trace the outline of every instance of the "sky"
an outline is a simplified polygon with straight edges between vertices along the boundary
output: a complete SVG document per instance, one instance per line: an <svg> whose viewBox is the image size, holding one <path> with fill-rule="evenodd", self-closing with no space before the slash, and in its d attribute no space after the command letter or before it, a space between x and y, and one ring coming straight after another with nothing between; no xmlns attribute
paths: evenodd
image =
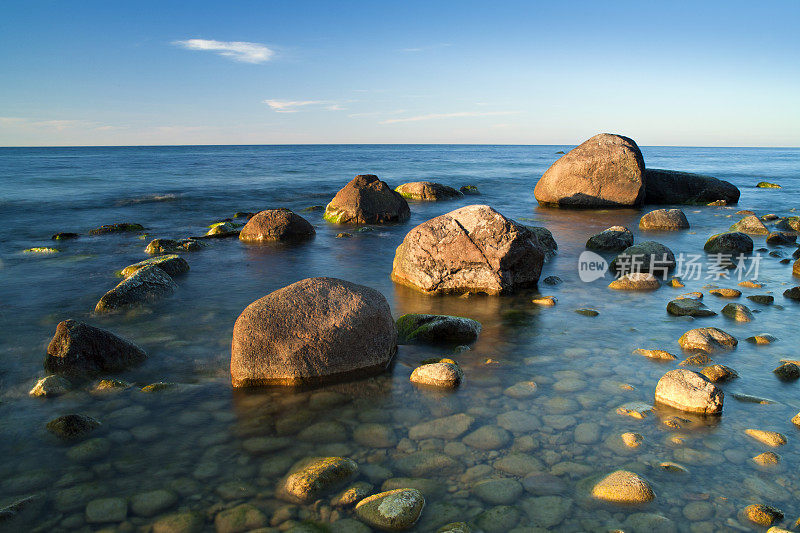
<svg viewBox="0 0 800 533"><path fill-rule="evenodd" d="M643 145L726 146L800 146L800 1L609 2L583 1L316 1L78 1L3 0L0 4L0 146L370 143L576 144L599 132L623 133Z"/></svg>

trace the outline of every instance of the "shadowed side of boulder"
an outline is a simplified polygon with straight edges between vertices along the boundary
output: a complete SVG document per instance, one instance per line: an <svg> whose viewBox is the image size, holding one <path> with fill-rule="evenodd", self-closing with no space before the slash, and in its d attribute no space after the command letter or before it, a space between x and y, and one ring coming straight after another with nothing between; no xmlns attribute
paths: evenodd
<svg viewBox="0 0 800 533"><path fill-rule="evenodd" d="M645 204L679 204L702 205L717 201L724 201L728 204L734 204L738 203L740 192L738 188L730 183L710 176L678 171L648 168L645 172L645 181L646 187Z"/></svg>

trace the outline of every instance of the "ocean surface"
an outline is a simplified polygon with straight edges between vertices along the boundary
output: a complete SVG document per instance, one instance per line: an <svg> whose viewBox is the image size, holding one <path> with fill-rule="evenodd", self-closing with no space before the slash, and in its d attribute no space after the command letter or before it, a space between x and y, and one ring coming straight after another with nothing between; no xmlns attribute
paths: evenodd
<svg viewBox="0 0 800 533"><path fill-rule="evenodd" d="M353 458L374 490L415 486L424 491L428 503L414 531L435 531L448 522L467 521L475 531L611 531L752 531L737 515L749 503L763 503L782 509L790 526L800 514L800 436L790 420L800 409L800 382L783 383L772 372L782 358L800 359L799 303L784 299L782 291L799 283L786 262L796 247L766 247L764 236L753 236L757 248L767 248L751 275L765 284L736 298L756 312L754 321L740 324L720 315L696 320L668 316L665 304L686 291L704 291L704 302L717 312L729 301L707 293L710 286L735 287L741 279L685 278L685 287L638 293L609 291L610 277L585 284L578 276L578 258L588 237L614 224L630 227L638 240L658 240L678 254L701 255L706 237L728 229L741 209L789 217L800 207L800 149L642 147L647 166L708 174L734 183L743 193L737 207L682 206L692 226L688 231L642 235L637 226L644 209L574 211L538 208L532 192L538 178L569 146L364 145L360 146L229 146L82 148L0 148L0 508L34 495L15 519L0 518L0 531L140 530L174 512L199 512L211 532L218 513L246 502L262 511L253 524L289 530L293 524L328 524L329 531L360 531L349 508L331 508L329 501L303 507L274 499L274 486L296 461L309 457L339 455ZM418 311L467 316L482 322L483 332L471 349L454 353L452 347L401 346L392 372L371 379L309 391L272 390L233 392L228 371L232 326L246 305L280 287L312 276L332 276L374 287L386 296L395 316ZM542 276L559 276L565 282L506 297L430 297L393 284L389 278L394 251L411 227L471 202L486 203L517 222L550 228L559 246L557 256L545 264ZM244 245L236 239L211 240L203 250L183 254L190 266L173 297L133 312L97 317L92 312L98 299L119 281L114 272L145 257L148 240L203 235L208 225L242 211L255 211L286 206L310 220L317 238L300 246ZM106 328L141 345L150 356L144 365L116 376L135 385L123 391L99 394L88 385L54 399L31 398L27 393L44 374L42 360L57 323L69 317ZM652 403L656 381L685 357L676 341L687 329L705 326L718 326L741 340L736 350L712 358L736 370L741 377L725 385L724 415L713 420L684 415L683 428L668 427L663 421L674 413L660 407L641 420L616 413L628 402ZM412 203L409 223L360 230L325 223L322 210L302 211L309 206L323 206L358 173L374 173L394 187L408 181L431 180L453 186L475 184L482 194L446 202ZM587 486L617 468L638 472L653 485L657 498L643 509L602 505L587 496ZM421 359L446 355L458 359L467 381L454 393L417 390L407 379ZM87 414L103 423L86 441L63 443L44 429L49 420L67 413ZM462 412L472 421L462 435L410 440L409 427ZM126 514L107 523L88 523L87 504L103 497L130 501ZM142 223L146 232L88 237L91 228L118 222ZM746 428L780 431L789 443L773 450L744 434ZM663 349L679 356L676 362L659 363L632 353L637 348ZM478 482L495 478L516 478L508 492L475 489ZM772 469L756 465L750 458L766 451L778 452L782 461ZM507 388L533 380L536 394L522 399ZM754 346L743 339L764 332L779 338L769 346ZM559 298L554 308L537 308L530 300L539 293ZM619 438L624 431L642 434L642 445L628 449ZM157 393L140 392L141 387L162 380L179 386ZM163 489L155 507L142 506L140 494ZM773 294L774 305L760 305L744 298L752 294ZM22 252L43 245L61 250L49 256ZM83 234L73 241L51 241L57 231ZM768 398L772 403L740 402L734 393ZM687 472L665 471L662 462L680 463ZM756 189L762 180L779 183L782 189ZM595 308L596 318L575 313L578 308ZM341 230L353 232L352 239L335 239ZM476 437L461 439L487 425Z"/></svg>

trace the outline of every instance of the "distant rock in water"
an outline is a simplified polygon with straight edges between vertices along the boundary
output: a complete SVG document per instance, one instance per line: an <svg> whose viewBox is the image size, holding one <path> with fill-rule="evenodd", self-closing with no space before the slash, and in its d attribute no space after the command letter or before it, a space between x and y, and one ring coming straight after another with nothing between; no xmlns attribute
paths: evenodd
<svg viewBox="0 0 800 533"><path fill-rule="evenodd" d="M272 385L302 386L312 385L361 377L382 372L387 368L397 349L397 331L386 298L373 289L334 278L309 278L277 290L249 305L237 319L234 327L231 354L231 374L233 387Z"/></svg>
<svg viewBox="0 0 800 533"><path fill-rule="evenodd" d="M633 234L628 228L621 226L613 226L589 238L586 244L587 249L599 251L622 251L634 244L634 238Z"/></svg>
<svg viewBox="0 0 800 533"><path fill-rule="evenodd" d="M639 148L632 139L618 135L603 133L589 139L560 158L545 172L536 185L534 193L539 205L548 206L587 208L627 207L639 205L643 202L645 194L645 165Z"/></svg>
<svg viewBox="0 0 800 533"><path fill-rule="evenodd" d="M461 344L469 344L476 341L481 330L481 323L475 320L456 316L420 314L411 313L403 315L397 319L396 323L398 331L398 342L402 344L421 343L438 344L442 343Z"/></svg>
<svg viewBox="0 0 800 533"><path fill-rule="evenodd" d="M316 235L313 227L307 220L287 209L271 209L262 211L251 217L239 234L239 239L246 242L266 242L270 241L285 242L298 242L311 239Z"/></svg>
<svg viewBox="0 0 800 533"><path fill-rule="evenodd" d="M463 197L463 194L457 190L451 187L437 183L428 181L406 183L399 186L394 190L405 198L410 199L424 201L437 201Z"/></svg>
<svg viewBox="0 0 800 533"><path fill-rule="evenodd" d="M462 194L467 195L479 195L481 194L477 186L476 185L468 184L470 185L465 185L460 187L459 190Z"/></svg>
<svg viewBox="0 0 800 533"><path fill-rule="evenodd" d="M649 212L642 216L639 223L639 230L664 231L672 231L685 229L689 229L690 225L683 211L676 209L658 209Z"/></svg>
<svg viewBox="0 0 800 533"><path fill-rule="evenodd" d="M645 172L645 181L646 187L645 204L680 204L703 205L719 201L725 201L725 205L738 203L740 192L737 187L730 183L710 176L670 170L648 168Z"/></svg>
<svg viewBox="0 0 800 533"><path fill-rule="evenodd" d="M64 232L60 232L55 234L50 238L53 240L68 240L78 238L80 235L76 233Z"/></svg>
<svg viewBox="0 0 800 533"><path fill-rule="evenodd" d="M99 235L116 233L135 232L145 230L142 225L135 223L117 223L102 226L91 230L90 235Z"/></svg>
<svg viewBox="0 0 800 533"><path fill-rule="evenodd" d="M55 334L48 346L44 366L47 371L59 373L81 373L90 374L121 371L142 363L147 357L146 353L137 345L106 330L70 319L61 322L57 325Z"/></svg>
<svg viewBox="0 0 800 533"><path fill-rule="evenodd" d="M105 313L150 303L174 293L177 287L172 278L158 266L152 265L140 269L105 294L95 307L95 313Z"/></svg>
<svg viewBox="0 0 800 533"><path fill-rule="evenodd" d="M367 174L357 176L341 189L327 206L325 211L324 218L331 223L344 224L375 224L405 222L410 216L410 210L406 201L398 192L394 191L384 182L374 175Z"/></svg>
<svg viewBox="0 0 800 533"><path fill-rule="evenodd" d="M188 251L196 251L202 248L201 242L191 238L183 239L179 241L168 239L158 238L152 240L145 249L145 253L150 255L167 254Z"/></svg>
<svg viewBox="0 0 800 533"><path fill-rule="evenodd" d="M758 188L767 188L778 189L782 188L781 185L764 181L760 182L755 186Z"/></svg>
<svg viewBox="0 0 800 533"><path fill-rule="evenodd" d="M522 287L536 286L544 260L544 251L535 234L530 229L507 218L487 205L474 205L461 208L423 223L410 231L397 249L393 264L392 279L396 282L427 293L478 293L495 294L506 293Z"/></svg>

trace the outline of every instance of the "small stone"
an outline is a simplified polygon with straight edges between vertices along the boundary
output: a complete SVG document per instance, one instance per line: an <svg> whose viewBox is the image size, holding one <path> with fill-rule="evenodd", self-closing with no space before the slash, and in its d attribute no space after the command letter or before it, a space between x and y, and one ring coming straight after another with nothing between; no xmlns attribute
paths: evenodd
<svg viewBox="0 0 800 533"><path fill-rule="evenodd" d="M759 454L752 458L753 462L760 466L767 467L772 467L777 466L780 462L780 456L773 452L764 452Z"/></svg>
<svg viewBox="0 0 800 533"><path fill-rule="evenodd" d="M703 367L707 365L713 364L714 362L707 354L703 353L699 353L686 358L678 366L698 366Z"/></svg>
<svg viewBox="0 0 800 533"><path fill-rule="evenodd" d="M495 450L503 447L510 441L511 437L508 431L497 426L483 426L467 435L461 441L468 446L482 450Z"/></svg>
<svg viewBox="0 0 800 533"><path fill-rule="evenodd" d="M697 522L710 519L714 514L714 506L710 503L706 501L695 501L687 504L683 509L683 515L689 520L693 522Z"/></svg>
<svg viewBox="0 0 800 533"><path fill-rule="evenodd" d="M494 505L507 505L512 504L517 501L522 494L523 490L522 484L514 478L500 478L480 481L472 488L473 495L485 502Z"/></svg>
<svg viewBox="0 0 800 533"><path fill-rule="evenodd" d="M125 499L121 498L105 498L93 500L87 504L85 514L86 521L90 523L105 523L120 522L124 521L127 516L127 512L128 505Z"/></svg>
<svg viewBox="0 0 800 533"><path fill-rule="evenodd" d="M591 317L595 317L599 315L599 313L597 310L588 308L583 308L575 310L575 312L584 316Z"/></svg>
<svg viewBox="0 0 800 533"><path fill-rule="evenodd" d="M639 229L645 231L649 230L660 231L674 231L684 229L688 229L690 225L684 213L679 209L658 209L647 213L641 217L639 224Z"/></svg>
<svg viewBox="0 0 800 533"><path fill-rule="evenodd" d="M783 292L784 297L794 300L800 300L800 286L799 286L791 288Z"/></svg>
<svg viewBox="0 0 800 533"><path fill-rule="evenodd" d="M87 416L76 414L69 414L54 419L47 423L46 427L50 432L63 439L67 440L81 437L89 433L101 425L99 421Z"/></svg>
<svg viewBox="0 0 800 533"><path fill-rule="evenodd" d="M557 302L557 298L554 296L543 296L532 299L532 303L536 305L543 306L555 306Z"/></svg>
<svg viewBox="0 0 800 533"><path fill-rule="evenodd" d="M637 448L641 445L643 441L643 437L641 434L633 432L626 432L621 435L621 439L626 446L630 448Z"/></svg>
<svg viewBox="0 0 800 533"><path fill-rule="evenodd" d="M714 383L730 381L738 377L738 373L734 370L724 365L714 364L701 369L701 373Z"/></svg>
<svg viewBox="0 0 800 533"><path fill-rule="evenodd" d="M264 513L254 506L249 504L242 504L236 507L219 512L214 519L214 523L217 533L241 533L253 530L265 526L268 522L268 518Z"/></svg>
<svg viewBox="0 0 800 533"><path fill-rule="evenodd" d="M409 529L417 522L425 505L425 498L419 490L406 488L408 489L398 489L380 493L366 498L356 505L355 512L358 519L370 526L387 531L401 531Z"/></svg>
<svg viewBox="0 0 800 533"><path fill-rule="evenodd" d="M749 436L762 443L769 446L776 447L784 445L787 443L787 439L783 434L772 431L752 429L746 429L745 433Z"/></svg>
<svg viewBox="0 0 800 533"><path fill-rule="evenodd" d="M751 310L746 306L742 304L736 304L732 303L726 305L722 310L723 315L738 322L749 322L753 320L754 316Z"/></svg>
<svg viewBox="0 0 800 533"><path fill-rule="evenodd" d="M179 512L164 517L155 522L153 525L152 533L199 533L203 530L204 520L202 516L197 513L191 512Z"/></svg>
<svg viewBox="0 0 800 533"><path fill-rule="evenodd" d="M782 520L784 516L781 511L773 507L761 504L754 504L747 507L743 510L743 516L751 522L764 527L768 527L777 521Z"/></svg>
<svg viewBox="0 0 800 533"><path fill-rule="evenodd" d="M552 286L561 284L563 281L560 277L556 276L547 276L542 280L544 284L550 285Z"/></svg>
<svg viewBox="0 0 800 533"><path fill-rule="evenodd" d="M643 419L653 413L653 406L643 402L629 402L617 408L616 413L620 415L627 416L638 419Z"/></svg>
<svg viewBox="0 0 800 533"><path fill-rule="evenodd" d="M748 215L732 225L729 230L731 232L741 232L750 235L768 235L769 231L760 219L753 215Z"/></svg>
<svg viewBox="0 0 800 533"><path fill-rule="evenodd" d="M741 291L735 289L727 288L720 288L716 289L712 289L708 292L711 294L723 298L737 298L741 296Z"/></svg>
<svg viewBox="0 0 800 533"><path fill-rule="evenodd" d="M38 380L35 386L30 390L29 395L36 397L54 397L64 394L70 390L72 386L70 381L63 377L56 375L50 375Z"/></svg>
<svg viewBox="0 0 800 533"><path fill-rule="evenodd" d="M460 368L455 364L443 362L427 364L415 368L410 377L410 382L418 384L442 388L457 388L461 383L463 378L463 374Z"/></svg>
<svg viewBox="0 0 800 533"><path fill-rule="evenodd" d="M276 494L280 497L294 503L306 503L313 502L325 493L355 477L358 472L358 465L350 459L341 457L329 457L327 458L317 458L293 471L278 483Z"/></svg>
<svg viewBox="0 0 800 533"><path fill-rule="evenodd" d="M608 475L598 482L593 488L591 493L594 498L613 503L622 504L637 504L649 502L655 498L655 494L647 481L636 474L625 470L618 470Z"/></svg>
<svg viewBox="0 0 800 533"><path fill-rule="evenodd" d="M752 336L745 339L748 342L759 345L765 345L770 344L778 340L770 334L763 333L758 335Z"/></svg>
<svg viewBox="0 0 800 533"><path fill-rule="evenodd" d="M738 285L747 288L763 288L763 283L759 282L756 280L747 280L739 283Z"/></svg>
<svg viewBox="0 0 800 533"><path fill-rule="evenodd" d="M347 238L351 238L354 236L350 233L346 232L339 232L341 233L337 233L336 238L341 239Z"/></svg>
<svg viewBox="0 0 800 533"><path fill-rule="evenodd" d="M600 436L600 426L594 422L585 422L577 425L574 431L574 441L580 444L591 444L598 441Z"/></svg>
<svg viewBox="0 0 800 533"><path fill-rule="evenodd" d="M397 437L393 429L389 426L381 424L364 424L357 427L352 434L355 441L364 446L372 448L393 448L397 443Z"/></svg>
<svg viewBox="0 0 800 533"><path fill-rule="evenodd" d="M690 298L679 298L669 302L666 309L669 314L675 316L683 316L702 317L715 316L717 313L705 306L701 301Z"/></svg>
<svg viewBox="0 0 800 533"><path fill-rule="evenodd" d="M360 501L370 495L373 489L373 485L369 483L361 481L355 483L338 494L331 498L331 506L336 507L348 508L355 505Z"/></svg>
<svg viewBox="0 0 800 533"><path fill-rule="evenodd" d="M774 303L774 297L770 295L750 295L746 298L756 303L763 305L770 305Z"/></svg>
<svg viewBox="0 0 800 533"><path fill-rule="evenodd" d="M664 471L674 473L679 473L683 474L688 473L688 470L680 464L672 462L662 462L659 464L659 468Z"/></svg>
<svg viewBox="0 0 800 533"><path fill-rule="evenodd" d="M161 513L174 506L178 500L177 494L168 490L160 489L134 495L130 501L130 507L132 512L137 515L147 517L154 516Z"/></svg>
<svg viewBox="0 0 800 533"><path fill-rule="evenodd" d="M794 381L800 378L800 368L795 364L791 362L785 362L773 370L773 372L780 380L785 381Z"/></svg>
<svg viewBox="0 0 800 533"><path fill-rule="evenodd" d="M504 395L517 399L525 399L534 396L537 392L537 386L535 382L531 381L522 381L514 384L504 390Z"/></svg>
<svg viewBox="0 0 800 533"><path fill-rule="evenodd" d="M653 359L668 361L675 360L678 358L676 356L670 353L663 350L645 349L636 349L634 353Z"/></svg>
<svg viewBox="0 0 800 533"><path fill-rule="evenodd" d="M521 513L516 507L510 506L495 506L479 514L474 520L477 527L486 533L506 533L511 531L519 522L521 517Z"/></svg>
<svg viewBox="0 0 800 533"><path fill-rule="evenodd" d="M660 288L660 282L652 273L633 272L621 276L613 281L608 286L610 289L635 291L640 290L654 290Z"/></svg>

